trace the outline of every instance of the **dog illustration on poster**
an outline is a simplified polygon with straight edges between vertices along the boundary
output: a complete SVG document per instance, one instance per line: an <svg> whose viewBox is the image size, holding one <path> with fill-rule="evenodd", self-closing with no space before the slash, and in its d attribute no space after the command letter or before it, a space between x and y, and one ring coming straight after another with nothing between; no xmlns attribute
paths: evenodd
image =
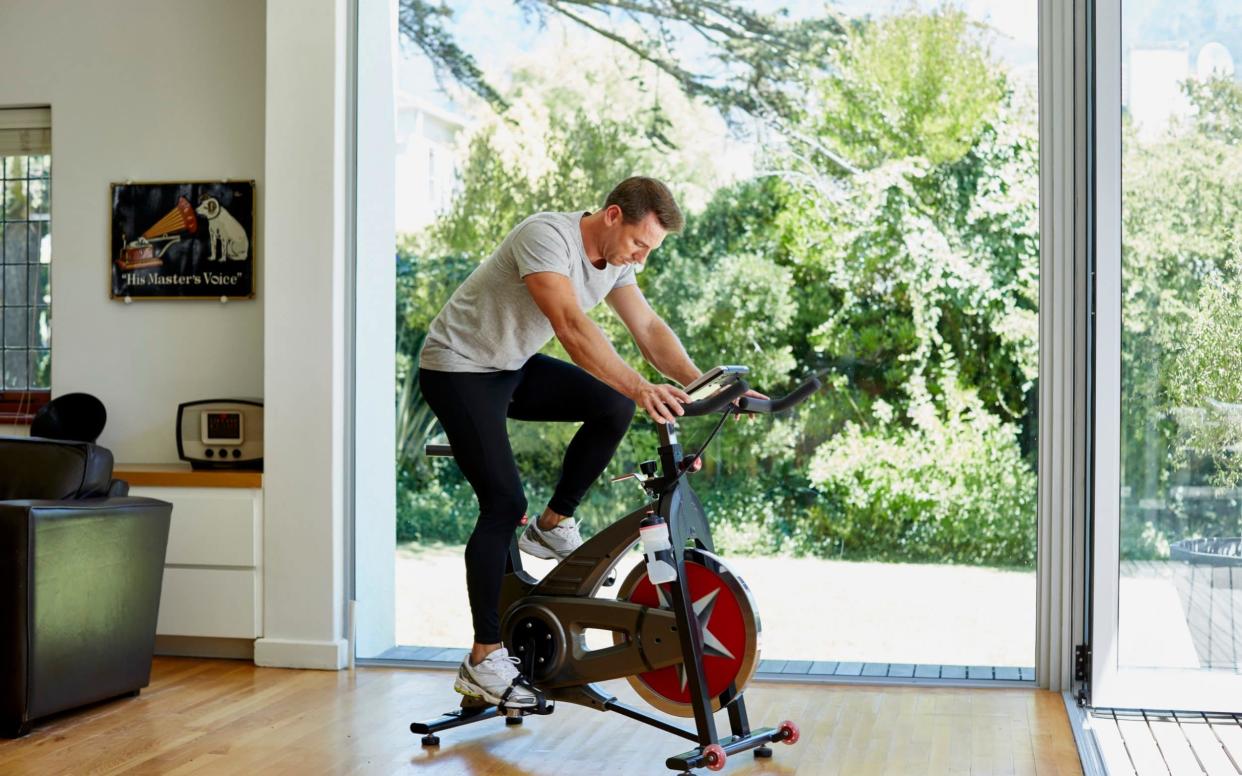
<svg viewBox="0 0 1242 776"><path fill-rule="evenodd" d="M220 205L215 197L204 194L195 212L208 220L210 252L207 261L223 261L227 258L236 261L244 261L248 256L249 242L245 230L239 221Z"/></svg>

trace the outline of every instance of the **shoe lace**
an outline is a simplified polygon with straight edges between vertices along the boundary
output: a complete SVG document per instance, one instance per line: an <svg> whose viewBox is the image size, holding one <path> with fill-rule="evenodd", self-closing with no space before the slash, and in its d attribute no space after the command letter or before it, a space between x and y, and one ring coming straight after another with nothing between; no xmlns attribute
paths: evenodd
<svg viewBox="0 0 1242 776"><path fill-rule="evenodd" d="M533 686L527 678L519 669L521 659L515 656L491 658L496 664L508 663L512 664L512 675L508 675L508 671L498 672L505 674L505 678L514 686L515 691L513 697L516 700L525 702L534 699Z"/></svg>
<svg viewBox="0 0 1242 776"><path fill-rule="evenodd" d="M497 657L490 656L486 659L497 664L497 673L504 675L506 679L512 679L513 677L510 673L515 674L520 677L523 676L518 668L521 662L519 657L513 656L507 656ZM511 668L507 666L503 668L500 667L506 663L512 664Z"/></svg>

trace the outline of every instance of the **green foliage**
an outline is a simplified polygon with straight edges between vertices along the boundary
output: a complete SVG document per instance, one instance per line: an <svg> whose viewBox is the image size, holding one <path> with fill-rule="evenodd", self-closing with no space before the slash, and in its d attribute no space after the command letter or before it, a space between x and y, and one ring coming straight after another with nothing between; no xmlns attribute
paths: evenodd
<svg viewBox="0 0 1242 776"><path fill-rule="evenodd" d="M396 355L397 405L396 454L398 470L411 471L420 469L425 444L435 428L435 419L429 407L422 399L418 379L417 357L431 322L455 289L476 265L473 261L457 256L427 258L420 255L408 236L398 243L396 289L397 314L396 329L397 334Z"/></svg>
<svg viewBox="0 0 1242 776"><path fill-rule="evenodd" d="M470 486L454 463L444 458L424 464L417 472L412 466L398 467L398 478L396 527L397 541L441 542L464 545L468 540L478 515L477 502Z"/></svg>
<svg viewBox="0 0 1242 776"><path fill-rule="evenodd" d="M1242 143L1242 85L1232 79L1217 77L1204 82L1189 81L1184 85L1190 101L1197 111L1193 125L1197 135L1207 139L1235 145Z"/></svg>
<svg viewBox="0 0 1242 776"><path fill-rule="evenodd" d="M1187 87L1196 116L1154 144L1145 144L1128 134L1123 145L1124 193L1123 229L1122 430L1123 484L1139 499L1166 499L1177 484L1237 483L1237 458L1230 450L1238 433L1227 404L1240 402L1235 377L1242 372L1242 351L1237 346L1238 286L1242 279L1242 151L1235 133L1242 124L1242 85L1221 79ZM1188 530L1171 509L1153 517L1159 530L1178 540ZM1126 516L1123 531L1141 532L1138 517Z"/></svg>
<svg viewBox="0 0 1242 776"><path fill-rule="evenodd" d="M838 50L833 76L820 82L823 110L818 113L818 135L834 138L849 158L869 170L889 160L918 157L937 165L957 161L972 148L984 127L992 117L1005 89L1000 68L995 64L962 10L946 7L929 14L911 12L884 19L854 31L849 42Z"/></svg>
<svg viewBox="0 0 1242 776"><path fill-rule="evenodd" d="M801 532L801 541L825 554L838 552L850 558L915 561L953 561L961 563L1030 567L1035 562L1035 476L1020 454L1013 426L989 414L969 391L948 393L943 407L924 401L912 407L909 427L892 426L891 408L878 401L874 407L876 421L868 426L852 422L818 451L809 471L820 496Z"/></svg>
<svg viewBox="0 0 1242 776"><path fill-rule="evenodd" d="M448 297L451 276L483 259L515 224L537 210L592 207L617 180L637 171L666 178L676 191L705 192L683 235L670 239L639 276L639 285L700 365L746 362L759 389L780 394L809 371L830 371L832 388L813 397L791 417L727 424L693 484L705 504L721 549L731 553L805 553L829 556L1022 565L1033 564L1035 515L1031 404L1037 372L1037 166L1034 102L1029 91L1011 85L960 12L911 13L855 29L829 70L804 68L815 79L798 97L787 157L772 155L773 173L721 186L718 169L691 148L705 148L703 112L637 80L593 82L590 67L561 68L553 78L519 66L507 99L514 122L488 122L472 139L457 200L431 230L406 246L411 266L436 277L412 282L424 300ZM474 523L474 499L453 468L418 469L409 461L402 472L401 536L463 541ZM543 507L560 470L561 457L576 425L511 423L511 440L533 512ZM599 483L579 511L587 534L642 503L637 488ZM650 421L638 417L605 478L655 454ZM591 313L628 363L639 365L639 354L618 320L602 307ZM402 321L413 343L438 306L421 302ZM711 426L708 418L682 421L682 443L691 448ZM833 148L863 164L848 173ZM544 352L567 358L554 340Z"/></svg>
<svg viewBox="0 0 1242 776"><path fill-rule="evenodd" d="M1238 375L1242 374L1242 296L1237 292L1242 279L1242 139L1242 86L1228 79L1186 84L1194 115L1151 144L1145 144L1128 129L1123 139L1123 209L1122 422L1122 558L1167 557L1170 542L1200 536L1235 536L1242 527L1234 498L1221 505L1209 485L1233 487L1241 482L1242 398Z"/></svg>
<svg viewBox="0 0 1242 776"><path fill-rule="evenodd" d="M1230 284L1215 278L1198 295L1199 307L1188 323L1181 339L1173 348L1167 379L1169 383L1168 401L1181 411L1175 411L1181 438L1173 463L1182 467L1192 465L1192 456L1208 457L1214 464L1214 483L1223 487L1235 487L1242 482L1242 357L1237 356L1242 343L1242 287L1236 282L1240 276L1235 268Z"/></svg>
<svg viewBox="0 0 1242 776"><path fill-rule="evenodd" d="M633 135L633 129L612 121L593 122L580 110L564 118L555 113L546 131L538 141L546 150L549 168L532 180L521 161L510 161L499 146L497 128L491 126L472 138L461 177L462 189L448 212L431 229L429 247L434 251L468 256L479 262L490 254L513 227L536 211L592 209L602 204L608 192L619 181L641 169L644 152L651 147ZM596 160L592 165L582 165L581 159Z"/></svg>
<svg viewBox="0 0 1242 776"><path fill-rule="evenodd" d="M1038 243L1037 184L1038 163L1034 100L1026 87L1009 88L1003 71L995 67L960 12L948 10L928 15L909 13L861 30L843 52L841 73L828 76L820 88L829 107L814 126L824 142L867 162L867 170L816 188L801 187L780 219L784 245L799 265L799 300L810 352L801 355L802 362L829 368L848 378L849 408L840 407L839 419L862 420L871 401L882 400L903 414L911 398L921 398L908 387L916 380L933 397L943 394L946 382L975 386L988 411L1029 428L1037 368ZM956 124L937 124L940 104L955 106ZM1027 432L1025 452L1034 455ZM840 423L823 428L830 435Z"/></svg>

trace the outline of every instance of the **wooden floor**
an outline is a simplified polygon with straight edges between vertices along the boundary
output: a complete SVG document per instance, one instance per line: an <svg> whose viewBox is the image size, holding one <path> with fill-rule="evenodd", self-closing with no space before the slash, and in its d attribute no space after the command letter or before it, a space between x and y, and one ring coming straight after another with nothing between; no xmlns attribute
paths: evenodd
<svg viewBox="0 0 1242 776"><path fill-rule="evenodd" d="M1236 776L1242 773L1242 715L1147 711L1118 711L1097 708L1090 713L1091 728L1107 773L1112 776Z"/></svg>
<svg viewBox="0 0 1242 776"><path fill-rule="evenodd" d="M443 732L441 746L425 750L407 727L412 720L433 717L456 706L451 672L360 667L356 673L259 669L244 661L157 658L150 687L137 698L113 701L42 722L24 739L0 742L0 774L20 774L512 774L516 776L567 774L665 774L664 758L690 748L689 742L617 715L562 704L553 716L528 718L523 726L508 728L498 719ZM790 718L802 727L801 741L792 746L776 745L773 759L757 762L748 752L730 757L725 774L820 774L908 776L919 774L1079 774L1081 768L1060 695L1036 690L842 686L753 683L745 694L755 728ZM641 704L625 682L606 685L624 701Z"/></svg>

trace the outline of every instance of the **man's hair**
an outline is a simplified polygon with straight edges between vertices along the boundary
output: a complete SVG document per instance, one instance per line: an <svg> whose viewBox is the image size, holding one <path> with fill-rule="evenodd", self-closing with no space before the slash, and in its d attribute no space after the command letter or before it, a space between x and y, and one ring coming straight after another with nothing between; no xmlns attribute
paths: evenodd
<svg viewBox="0 0 1242 776"><path fill-rule="evenodd" d="M654 178L637 176L625 179L611 191L606 200L605 207L616 205L621 209L624 222L633 224L641 221L650 213L655 213L657 219L662 228L671 233L678 233L684 228L684 218L672 194L664 184Z"/></svg>

